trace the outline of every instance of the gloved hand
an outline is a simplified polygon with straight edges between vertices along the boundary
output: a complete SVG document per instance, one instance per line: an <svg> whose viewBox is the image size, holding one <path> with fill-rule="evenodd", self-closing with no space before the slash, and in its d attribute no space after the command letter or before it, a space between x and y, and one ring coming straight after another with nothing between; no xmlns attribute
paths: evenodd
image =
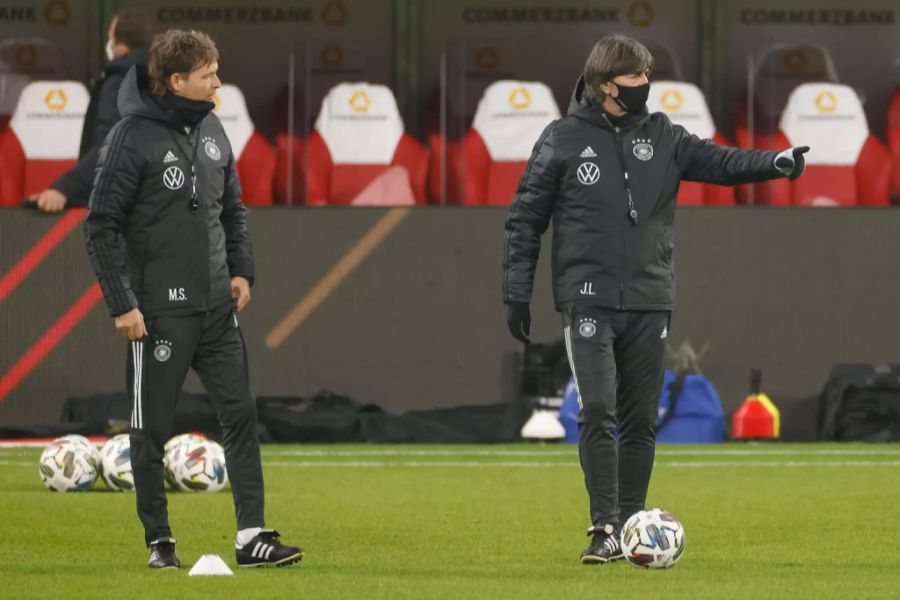
<svg viewBox="0 0 900 600"><path fill-rule="evenodd" d="M529 334L530 336L530 312L528 303L516 303L507 304L507 323L511 334L518 340L526 344L530 343Z"/></svg>
<svg viewBox="0 0 900 600"><path fill-rule="evenodd" d="M803 172L805 168L805 160L803 155L811 149L807 146L800 146L791 148L780 153L775 157L775 167L785 175L792 181L797 179Z"/></svg>

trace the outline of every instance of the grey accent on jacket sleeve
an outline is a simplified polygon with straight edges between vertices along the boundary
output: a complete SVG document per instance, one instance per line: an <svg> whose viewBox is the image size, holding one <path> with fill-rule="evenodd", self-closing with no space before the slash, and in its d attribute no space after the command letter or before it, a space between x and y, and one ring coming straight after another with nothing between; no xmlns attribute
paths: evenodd
<svg viewBox="0 0 900 600"><path fill-rule="evenodd" d="M143 158L132 146L136 141L129 138L136 121L127 118L115 126L107 137L98 154L93 191L90 200L88 213L84 224L85 240L90 261L101 287L111 316L121 315L139 306L138 300L132 290L127 265L127 250L123 237L126 219L136 199L143 168Z"/></svg>
<svg viewBox="0 0 900 600"><path fill-rule="evenodd" d="M557 122L555 121L546 127L535 144L526 168L518 186L506 220L503 266L503 302L507 304L514 303L529 303L532 295L534 277L541 244L541 236L546 230L553 214L559 188L560 168L555 157L556 142L554 129Z"/></svg>

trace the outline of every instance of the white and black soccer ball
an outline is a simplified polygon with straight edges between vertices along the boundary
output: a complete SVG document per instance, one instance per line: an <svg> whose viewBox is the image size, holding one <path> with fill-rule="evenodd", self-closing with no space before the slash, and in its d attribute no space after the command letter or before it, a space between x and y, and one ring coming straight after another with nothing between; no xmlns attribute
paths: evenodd
<svg viewBox="0 0 900 600"><path fill-rule="evenodd" d="M105 484L113 491L134 491L134 481L131 464L130 453L130 440L128 434L119 434L108 440L100 451L100 474Z"/></svg>
<svg viewBox="0 0 900 600"><path fill-rule="evenodd" d="M676 564L683 554L686 540L683 526L670 512L657 508L636 512L626 522L621 531L621 549L628 562L637 567L648 568L670 568Z"/></svg>
<svg viewBox="0 0 900 600"><path fill-rule="evenodd" d="M76 434L69 434L55 439L54 442L67 441L82 447L87 452L97 453L97 449L94 443L84 436ZM99 454L97 454L98 458Z"/></svg>
<svg viewBox="0 0 900 600"><path fill-rule="evenodd" d="M200 439L187 442L173 447L169 462L169 477L177 490L188 492L217 492L224 488L228 481L224 451L221 445L211 440L205 439Z"/></svg>
<svg viewBox="0 0 900 600"><path fill-rule="evenodd" d="M84 438L76 439L68 437L55 440L43 450L39 463L39 471L42 481L49 490L64 492L89 490L97 479L99 468L99 455L96 449Z"/></svg>
<svg viewBox="0 0 900 600"><path fill-rule="evenodd" d="M207 439L204 435L193 433L184 433L175 436L168 440L164 446L164 454L168 454L175 446L192 441L203 441Z"/></svg>
<svg viewBox="0 0 900 600"><path fill-rule="evenodd" d="M163 467L164 465L164 475L167 482L174 491L179 489L175 481L174 466L183 454L177 450L181 445L193 442L201 442L207 439L205 436L192 433L184 433L172 437L164 446Z"/></svg>

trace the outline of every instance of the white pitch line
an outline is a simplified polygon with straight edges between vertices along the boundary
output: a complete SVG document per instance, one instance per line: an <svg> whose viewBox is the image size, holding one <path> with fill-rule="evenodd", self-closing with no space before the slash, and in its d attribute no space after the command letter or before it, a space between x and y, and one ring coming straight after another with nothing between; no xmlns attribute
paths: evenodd
<svg viewBox="0 0 900 600"><path fill-rule="evenodd" d="M561 468L575 468L580 466L577 462L513 461L484 462L474 461L287 461L265 461L263 467L308 468ZM727 461L697 462L657 462L655 468L720 468L765 467L807 468L822 467L900 467L900 461Z"/></svg>
<svg viewBox="0 0 900 600"><path fill-rule="evenodd" d="M367 450L289 449L263 448L263 456L335 457L377 457L396 456L429 457L483 456L530 457L551 457L556 456L573 457L577 456L577 448L573 446L570 450L518 450L496 449L461 449L455 450L405 449ZM893 449L801 449L730 449L720 448L698 449L673 449L666 447L657 447L656 456L810 456L900 456L900 447Z"/></svg>
<svg viewBox="0 0 900 600"><path fill-rule="evenodd" d="M830 467L900 467L900 461L878 461L852 460L850 461L717 461L713 462L707 461L662 462L656 463L654 467L691 468L712 468L727 467L731 468L742 467L776 467L799 468Z"/></svg>
<svg viewBox="0 0 900 600"><path fill-rule="evenodd" d="M264 461L264 467L295 468L516 468L575 468L579 466L577 462L549 461L407 461ZM825 467L833 468L848 467L900 467L900 461L776 461L676 461L672 462L660 461L655 464L655 468L728 468L761 467L806 468ZM0 460L0 466L27 467L36 467L34 462Z"/></svg>
<svg viewBox="0 0 900 600"><path fill-rule="evenodd" d="M751 449L717 449L713 448L707 449L686 449L680 450L657 447L657 456L788 456L792 455L809 456L900 456L900 445L893 449L856 449L852 448L842 449L775 449L771 450Z"/></svg>
<svg viewBox="0 0 900 600"><path fill-rule="evenodd" d="M422 449L402 449L342 450L320 449L283 449L273 446L263 446L263 456L331 457L375 457L398 456L427 457L487 456L510 457L553 457L557 456L570 457L577 456L577 448L573 445L568 449L524 450L508 449L446 449L442 450ZM742 449L724 448L713 445L708 448L692 449L679 449L664 445L657 447L656 456L660 457L673 456L896 456L900 457L900 444L896 444L891 447L878 449L860 448L807 449L801 448ZM0 442L0 456L27 456L31 453L21 451L22 446L3 446ZM32 446L41 448L47 444L39 443Z"/></svg>

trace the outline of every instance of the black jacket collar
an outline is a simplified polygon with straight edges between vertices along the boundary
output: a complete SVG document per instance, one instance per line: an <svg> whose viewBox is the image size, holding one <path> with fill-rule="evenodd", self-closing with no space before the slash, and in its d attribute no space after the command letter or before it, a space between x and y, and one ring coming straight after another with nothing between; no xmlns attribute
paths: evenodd
<svg viewBox="0 0 900 600"><path fill-rule="evenodd" d="M585 86L584 77L580 76L573 91L568 109L567 115L614 132L616 126L623 131L629 131L639 127L648 120L650 115L646 108L639 114L635 115L627 114L621 117L614 117L615 123L610 119L610 115L599 106L585 98L583 93Z"/></svg>
<svg viewBox="0 0 900 600"><path fill-rule="evenodd" d="M186 126L192 127L200 122L207 116L214 106L212 102L181 100L181 104L186 103L196 104L199 112L203 104L208 109L196 120L185 118L184 106L176 105L170 102L167 98L154 95L149 88L149 80L146 68L137 64L129 69L121 86L118 97L118 109L122 117L132 115L150 119L163 123L180 131Z"/></svg>

